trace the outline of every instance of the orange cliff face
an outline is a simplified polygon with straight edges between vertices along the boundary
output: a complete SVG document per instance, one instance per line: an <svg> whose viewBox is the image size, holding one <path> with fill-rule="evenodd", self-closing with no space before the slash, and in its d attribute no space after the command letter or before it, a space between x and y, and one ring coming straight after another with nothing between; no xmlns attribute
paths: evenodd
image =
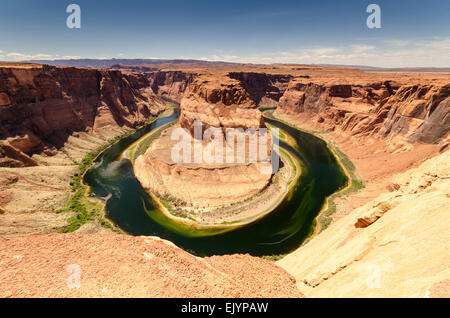
<svg viewBox="0 0 450 318"><path fill-rule="evenodd" d="M278 104L278 110L295 116L303 116L309 120L307 124L323 130L340 130L350 135L363 136L370 136L382 138L401 136L408 142L417 142L434 143L445 137L450 130L450 85L449 80L431 81L426 79L408 80L396 78L392 80L379 81L378 75L373 78L346 78L314 81L302 79L296 79L292 81Z"/></svg>
<svg viewBox="0 0 450 318"><path fill-rule="evenodd" d="M154 90L173 97L185 105L185 128L189 127L195 115L207 113L207 117L216 124L221 124L220 117L227 117L206 110L204 104L222 104L232 111L234 105L245 110L257 107L278 106L278 111L303 118L306 125L319 130L337 130L353 136L368 136L380 139L400 137L405 143L436 143L448 134L450 125L448 113L449 103L450 77L444 72L367 72L352 68L299 65L249 66L226 66L216 69L199 68L193 69L178 68L174 64L167 69L146 73L152 82ZM230 113L228 117L259 120L258 114L245 115L243 110L241 114Z"/></svg>
<svg viewBox="0 0 450 318"><path fill-rule="evenodd" d="M357 160L358 167L364 166L363 178L369 177L373 174L384 178L393 171L403 171L409 167L422 155L424 160L438 150L448 148L449 115L449 81L445 74L435 73L422 73L366 72L351 68L285 65L287 66L250 66L220 69L195 69L195 79L185 80L186 90L181 101L179 124L193 133L193 124L195 120L202 120L203 128L218 127L224 129L231 127L264 127L263 117L257 106L277 106L276 114L288 114L297 120L300 126L308 129L335 131L331 136L341 138L354 137L363 152L365 147L370 147L370 152L374 154L374 158ZM193 74L193 70L180 69L171 73L178 72L176 77L165 77L164 86L169 87L180 87L179 81L183 78L179 73ZM375 162L389 160L388 155L396 153L396 165L389 165L393 170L378 168ZM147 156L148 166L156 165L157 151ZM408 156L416 147L421 147L419 152L413 156ZM353 139L346 139L345 143L351 145ZM208 191L206 186L202 198Z"/></svg>
<svg viewBox="0 0 450 318"><path fill-rule="evenodd" d="M68 134L89 129L104 131L110 126L133 126L144 121L147 113L156 114L162 109L153 92L181 101L180 125L191 130L193 120L200 119L212 127L265 127L258 106L277 106L276 116L302 128L332 132L320 136L337 145L351 159L366 182L366 188L337 202L331 226L276 264L293 275L288 275L279 268L247 256L212 257L200 263L183 251L129 237L92 235L73 236L45 235L35 238L2 242L5 280L3 295L31 296L43 290L50 296L101 296L104 284L110 282L107 296L186 296L181 285L160 295L164 282L147 277L165 277L169 274L152 265L167 267L167 257L177 264L181 262L200 274L190 278L201 287L187 290L188 296L298 296L292 276L296 278L297 287L309 297L440 297L449 295L448 250L449 172L449 75L436 73L363 72L355 69L299 65L241 66L223 66L219 69L178 69L144 70L140 73L85 69L43 67L35 65L26 69L10 67L0 69L0 163L4 165L34 165L31 154L52 151ZM225 173L218 175L213 167L179 166L167 161L169 145L160 138L152 150L136 160L135 171L144 186L157 192L165 187L186 199L212 205L235 201L260 190L269 180L256 178L247 165L222 168ZM65 215L52 213L45 205L52 200L49 191L58 191L62 203L70 189L68 184L77 167L58 172L56 166L4 170L0 182L4 189L0 195L0 240L53 232L66 224ZM80 261L87 274L86 288L74 294L67 290L63 291L50 278L36 281L35 277L46 277L40 270L48 265L64 270L64 259L74 254L60 246L69 244L70 251L84 248ZM106 255L97 255L99 260L109 259L111 246L116 250L117 261L109 264L119 264L131 245L142 258L127 259L139 274L134 277L127 274L125 268L104 267L100 276L88 273L99 273L92 246L103 246ZM204 270L212 267L232 277L236 277L243 287L228 281L212 286L210 282L222 279ZM29 248L35 243L44 246L56 246L57 257L40 253L46 250ZM185 268L175 268L174 285L186 276ZM136 295L126 288L130 283L142 285L142 294ZM16 273L25 273L23 284L10 279ZM254 277L267 277L269 284L261 284ZM241 267L248 267L249 278L239 271ZM118 280L109 280L114 272L120 273ZM81 229L91 234L99 229ZM207 210L193 207L200 214ZM206 201L215 196L216 202ZM24 256L21 262L16 255Z"/></svg>
<svg viewBox="0 0 450 318"><path fill-rule="evenodd" d="M187 129L193 133L195 120L201 121L205 130L209 127L228 128L241 128L245 130L249 128L256 128L264 127L264 121L261 113L247 91L242 86L240 82L225 75L208 76L204 75L197 78L189 87L181 101L179 122L182 127Z"/></svg>
<svg viewBox="0 0 450 318"><path fill-rule="evenodd" d="M198 75L197 73L193 72L171 71L165 71L159 70L157 71L145 73L145 76L149 79L150 85L153 91L159 95L167 97L178 102L180 102L184 94L188 87L194 80Z"/></svg>
<svg viewBox="0 0 450 318"><path fill-rule="evenodd" d="M144 75L113 71L66 67L54 67L45 65L27 68L13 67L0 68L0 166L28 166L37 164L30 155L43 152L49 155L53 154L61 146L71 133L89 130L99 130L107 126L122 126L133 127L145 123L149 116L156 115L164 109L164 104L153 92L147 79Z"/></svg>

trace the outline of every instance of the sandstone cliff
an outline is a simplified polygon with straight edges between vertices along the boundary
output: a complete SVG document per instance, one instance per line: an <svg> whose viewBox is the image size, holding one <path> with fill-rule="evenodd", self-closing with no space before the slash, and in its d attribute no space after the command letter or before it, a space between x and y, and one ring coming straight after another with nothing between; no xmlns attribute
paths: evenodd
<svg viewBox="0 0 450 318"><path fill-rule="evenodd" d="M17 237L56 232L67 225L67 219L73 216L72 212L58 214L54 212L65 206L71 187L69 183L79 168L77 163L82 162L85 156L108 143L114 138L129 132L138 125L145 123L151 115L155 116L165 108L165 102L154 94L146 77L140 74L126 73L118 71L63 67L53 67L34 64L21 64L9 63L0 68L0 241ZM94 222L88 231L103 231L101 225Z"/></svg>
<svg viewBox="0 0 450 318"><path fill-rule="evenodd" d="M450 85L447 81L433 82L418 84L422 81L403 81L399 79L392 81L361 80L357 79L343 84L323 81L307 81L303 79L294 79L280 100L278 107L279 111L294 115L304 115L310 123L314 123L317 129L340 130L350 135L387 138L400 137L407 142L418 142L435 143L446 137L450 130ZM341 82L348 82L347 78Z"/></svg>
<svg viewBox="0 0 450 318"><path fill-rule="evenodd" d="M14 240L0 243L0 297L152 297L182 297L186 298L209 297L303 297L296 287L294 278L271 262L246 255L218 256L206 258L198 258L176 247L172 243L155 238L106 234L78 235L74 234L64 235L55 235L37 236Z"/></svg>
<svg viewBox="0 0 450 318"><path fill-rule="evenodd" d="M241 128L245 130L253 128L257 131L265 126L262 114L257 108L256 102L244 87L246 82L245 76L239 80L234 79L224 73L214 75L206 74L199 76L190 84L181 101L179 122L180 128L186 128L191 134L184 137L193 145L194 121L201 121L201 134L209 127L218 128L222 133L222 155L219 161L209 162L202 156L204 149L212 140L202 141L201 153L194 153L195 147L191 146L191 162L173 162L171 152L176 143L171 138L172 129L163 133L159 139L152 144L145 154L137 159L134 166L135 174L143 187L165 198L181 201L183 205L206 209L206 210L237 203L249 198L265 189L271 180L271 173L264 173L263 170L270 170L271 166L267 160L271 152L271 136L267 133L267 154L263 156L257 155L257 162L250 162L249 152L251 140L246 134L240 133L243 138L235 138L238 145L224 138L227 128ZM226 163L225 156L228 150L232 150L234 161ZM245 153L240 155L237 151L242 145ZM200 158L194 164L194 157Z"/></svg>
<svg viewBox="0 0 450 318"><path fill-rule="evenodd" d="M253 72L231 72L228 74L230 78L238 80L254 102L259 106L267 106L271 107L275 106L287 88L292 77L291 75L259 73Z"/></svg>
<svg viewBox="0 0 450 318"><path fill-rule="evenodd" d="M448 227L450 208L450 150L436 157L428 160L418 167L392 178L391 192L385 192L378 197L332 224L328 229L277 263L297 278L297 287L308 297L450 297L450 252L450 233Z"/></svg>
<svg viewBox="0 0 450 318"><path fill-rule="evenodd" d="M297 287L309 297L449 297L450 275L448 216L450 210L449 175L449 75L422 74L370 73L350 69L308 66L255 66L216 71L206 70L147 70L145 74L131 74L114 71L41 67L34 65L26 70L6 68L0 72L0 116L3 165L34 165L35 152L52 153L66 138L72 156L94 149L118 131L107 132L110 127L131 126L141 123L147 111L155 115L160 110L152 91L182 101L180 124L192 130L192 120L199 119L214 127L264 127L258 106L271 106L279 100L277 112L291 114L299 127L334 131L323 135L329 141L337 141L339 148L349 155L366 182L367 189L338 201L334 222L325 231L277 263L297 278ZM118 236L44 236L15 240L17 236L52 232L64 225L66 216L53 213L48 205L58 193L61 203L70 189L68 182L77 168L71 165L59 170L54 167L0 168L0 239L15 239L0 243L0 281L0 294L6 296L165 296L190 297L194 296L298 296L292 278L274 266L247 256L229 256L197 259L182 251L147 239ZM228 197L232 202L236 194L210 190L214 185L230 182L233 191L238 191L237 184L250 185L248 165L221 175L208 168L177 166L165 161L167 154L158 158L146 156L139 159L147 171L156 171L169 181L169 187L189 194L195 184L200 188L196 200L207 201L207 195ZM65 289L67 276L66 265L79 264L85 274L80 290ZM90 129L106 135L102 138L93 137L83 132ZM424 160L435 155L439 151L444 153L416 167ZM109 266L97 267L106 259ZM352 207L343 212L342 206L347 204ZM410 169L394 177L390 175ZM130 290L129 285L139 286Z"/></svg>
<svg viewBox="0 0 450 318"><path fill-rule="evenodd" d="M149 80L151 87L156 94L163 96L165 96L176 101L180 102L187 88L194 80L197 76L199 75L193 72L171 71L157 71L144 74Z"/></svg>
<svg viewBox="0 0 450 318"><path fill-rule="evenodd" d="M181 102L180 109L180 116L179 120L181 127L186 128L193 133L194 121L201 120L204 128L212 127L233 128L241 128L245 130L249 128L257 128L264 127L264 121L261 112L256 109L257 105L252 99L250 95L241 84L242 83L225 75L211 77L205 75L195 79L186 92Z"/></svg>
<svg viewBox="0 0 450 318"><path fill-rule="evenodd" d="M134 127L145 122L149 116L158 114L164 107L162 101L154 94L146 77L140 74L124 73L113 71L62 67L45 66L28 68L0 68L0 166L28 166L37 164L31 157L35 153L55 154L73 132L101 129L106 126L123 126Z"/></svg>
<svg viewBox="0 0 450 318"><path fill-rule="evenodd" d="M263 172L272 169L269 162L249 162L249 156L244 157L241 163L237 162L227 163L224 156L222 163L208 162L203 159L199 162L173 162L172 157L172 150L178 141L171 140L172 130L180 127L176 126L163 132L158 140L154 142L145 154L136 159L134 167L135 174L143 187L167 199L174 198L181 201L178 205L182 204L195 207L198 212L202 208L213 208L237 203L262 191L269 184L272 174ZM190 135L186 132L186 137L192 140ZM199 155L193 153L192 158ZM194 150L193 144L190 150ZM202 147L201 152L205 152ZM224 155L227 150L223 150Z"/></svg>

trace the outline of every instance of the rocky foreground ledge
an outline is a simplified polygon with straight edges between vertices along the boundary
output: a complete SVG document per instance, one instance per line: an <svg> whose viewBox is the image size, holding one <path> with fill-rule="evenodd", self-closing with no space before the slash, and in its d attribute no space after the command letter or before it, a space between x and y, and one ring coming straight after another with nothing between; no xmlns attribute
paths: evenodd
<svg viewBox="0 0 450 318"><path fill-rule="evenodd" d="M308 297L450 297L450 233L447 228L450 214L450 150L426 161L418 167L394 176L391 181L391 191L383 193L376 198L333 223L327 230L276 263L296 277L299 289Z"/></svg>
<svg viewBox="0 0 450 318"><path fill-rule="evenodd" d="M0 297L162 297L181 297L185 298L208 297L303 297L295 285L295 279L282 269L271 262L247 255L217 256L205 258L198 258L161 239L149 237L135 237L112 234L95 234L91 235L69 234L51 234L53 235L35 236L0 243Z"/></svg>

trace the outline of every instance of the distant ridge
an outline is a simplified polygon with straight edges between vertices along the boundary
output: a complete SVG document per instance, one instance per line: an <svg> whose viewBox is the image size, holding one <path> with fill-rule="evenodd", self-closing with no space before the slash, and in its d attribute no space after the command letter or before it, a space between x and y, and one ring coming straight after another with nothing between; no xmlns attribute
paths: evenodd
<svg viewBox="0 0 450 318"><path fill-rule="evenodd" d="M240 63L220 61L212 61L189 59L118 59L114 58L110 59L88 59L66 59L44 60L28 60L20 62L22 63L31 63L46 64L54 66L92 67L93 68L110 68L113 66L123 65L130 66L139 66L160 65L165 64L176 65L187 64L207 66L215 66L219 65L224 66L259 65L261 64L247 63ZM450 67L443 68L441 67L404 67L392 68L378 67L363 65L326 64L307 64L313 66L337 67L354 68L366 71L395 72L450 72ZM301 63L296 64L292 63L273 63L272 65L306 65Z"/></svg>
<svg viewBox="0 0 450 318"><path fill-rule="evenodd" d="M399 72L450 72L450 67L446 68L438 67L404 67L392 68L378 67L363 65L351 65L329 64L317 64L320 66L338 67L355 68L360 69L364 71L380 71L384 72L388 71Z"/></svg>
<svg viewBox="0 0 450 318"><path fill-rule="evenodd" d="M159 64L194 64L199 63L204 64L215 65L219 64L226 65L243 65L238 63L209 61L198 60L168 59L116 59L80 59L42 60L38 60L22 61L25 63L35 63L46 64L56 66L90 67L97 68L108 68L114 65L131 65L133 66Z"/></svg>

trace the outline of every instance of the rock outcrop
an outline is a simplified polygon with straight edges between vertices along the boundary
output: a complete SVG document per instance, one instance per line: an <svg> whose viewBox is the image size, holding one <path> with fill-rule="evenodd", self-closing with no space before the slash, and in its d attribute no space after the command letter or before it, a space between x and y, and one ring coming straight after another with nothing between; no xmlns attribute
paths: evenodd
<svg viewBox="0 0 450 318"><path fill-rule="evenodd" d="M238 80L233 79L224 74L213 76L202 75L198 77L192 82L181 101L180 109L179 126L190 132L186 137L191 145L190 162L175 162L172 157L172 151L178 141L173 141L171 137L172 129L163 133L161 137L149 148L145 154L137 159L135 165L135 175L145 188L163 197L178 200L189 206L209 208L214 208L240 202L262 191L269 183L271 179L271 171L267 173L270 168L271 138L267 133L267 153L263 155L258 155L255 162L251 162L249 152L249 146L252 142L244 132L240 133L245 139L236 138L237 142L225 139L228 128L240 128L244 131L250 128L254 129L258 139L264 137L259 134L260 128L265 128L264 120L254 101ZM201 121L201 126L198 130L202 137L205 130L209 128L217 128L221 133L223 147L221 159L209 162L202 156L204 149L213 140L202 140L200 153L195 153L194 140L194 121ZM228 148L234 147L231 163L225 156ZM245 150L239 162L237 151L243 144ZM200 157L198 161L193 159Z"/></svg>
<svg viewBox="0 0 450 318"><path fill-rule="evenodd" d="M302 79L294 79L280 100L277 110L293 115L304 115L320 129L333 130L339 130L354 136L371 136L381 138L391 138L400 137L406 142L411 143L416 142L435 143L446 137L450 130L450 84L444 81L433 83L418 84L413 81L403 81L399 78L395 81L355 80L349 84L330 83L322 80L313 81Z"/></svg>
<svg viewBox="0 0 450 318"><path fill-rule="evenodd" d="M149 237L135 237L113 234L69 235L56 234L50 235L29 237L0 243L0 297L109 297L165 297L186 298L209 297L303 297L296 287L293 277L271 262L247 255L216 256L205 258L198 258L180 249L169 242Z"/></svg>
<svg viewBox="0 0 450 318"><path fill-rule="evenodd" d="M209 76L203 76L199 77L190 85L181 102L180 109L180 117L179 121L181 126L193 132L195 120L200 120L205 130L209 127L234 128L241 128L245 130L249 128L256 128L264 127L264 121L261 112L256 109L257 105L252 99L250 95L244 88L239 81L232 79L225 75L218 75L213 77Z"/></svg>
<svg viewBox="0 0 450 318"><path fill-rule="evenodd" d="M448 227L450 208L450 150L442 154L426 161L420 166L392 178L393 191L384 193L377 198L338 220L325 231L300 248L277 263L295 277L300 290L308 297L450 297L450 287L448 283L450 272L448 266L450 262L450 234Z"/></svg>
<svg viewBox="0 0 450 318"><path fill-rule="evenodd" d="M193 72L173 71L157 71L151 72L145 74L149 80L152 88L154 92L161 96L165 96L173 100L180 102L184 94L188 87L194 80L197 76L199 75Z"/></svg>
<svg viewBox="0 0 450 318"><path fill-rule="evenodd" d="M164 103L154 94L146 77L140 74L122 73L120 71L88 69L65 67L44 66L40 67L24 68L0 68L0 166L28 166L37 164L31 157L34 153L43 153L47 155L54 155L56 150L61 147L70 135L74 132L90 130L99 130L106 126L124 126L133 127L145 123L149 116L156 115L164 109Z"/></svg>
<svg viewBox="0 0 450 318"><path fill-rule="evenodd" d="M296 65L196 67L113 67L122 71L30 65L22 68L11 66L0 68L0 166L32 166L44 161L49 167L0 168L0 297L301 297L301 292L310 297L450 297L448 212L450 208L450 151L449 74L386 73L331 67ZM271 263L244 255L197 258L167 243L149 238L112 235L45 235L16 239L23 236L53 232L64 226L69 215L56 214L51 210L62 205L70 188L68 182L78 168L71 164L121 132L120 127L134 127L162 110L162 103L155 93L181 102L180 126L193 133L195 120L201 120L204 128L264 128L264 121L258 106L277 106L277 113L294 118L293 123L303 128L334 131L323 137L337 144L352 160L363 175L368 191L338 201L333 223L324 231L277 263L293 276ZM136 160L135 173L145 187L163 196L199 203L191 208L204 213L202 206L216 206L244 199L262 190L271 179L259 174L258 164L179 164L170 161L170 144L160 137L145 155ZM82 275L80 288L67 288L67 280L75 268L68 265L79 265ZM64 159L57 149L64 149L68 154ZM351 207L342 212L346 200ZM94 136L85 132L98 131Z"/></svg>
<svg viewBox="0 0 450 318"><path fill-rule="evenodd" d="M387 113L387 117L383 126L379 132L384 138L393 134L400 134L412 142L416 142L435 143L447 136L450 131L450 83L444 84L426 84L406 85L399 88L396 93L383 103L375 112L382 114Z"/></svg>
<svg viewBox="0 0 450 318"><path fill-rule="evenodd" d="M200 162L174 162L172 158L172 150L178 142L171 140L172 129L179 129L178 125L171 129L164 131L158 140L154 142L144 155L137 158L134 167L135 175L145 189L149 190L168 200L174 199L180 200L180 204L191 206L197 208L213 208L233 204L246 199L262 191L269 183L271 179L271 172L267 173L271 167L270 162L249 162L249 157L245 156L242 163L237 162L207 163L204 159ZM190 134L186 133L186 138L191 138Z"/></svg>
<svg viewBox="0 0 450 318"><path fill-rule="evenodd" d="M273 74L250 72L231 72L227 75L231 78L238 80L254 102L259 106L275 106L287 88L292 77L291 75Z"/></svg>

